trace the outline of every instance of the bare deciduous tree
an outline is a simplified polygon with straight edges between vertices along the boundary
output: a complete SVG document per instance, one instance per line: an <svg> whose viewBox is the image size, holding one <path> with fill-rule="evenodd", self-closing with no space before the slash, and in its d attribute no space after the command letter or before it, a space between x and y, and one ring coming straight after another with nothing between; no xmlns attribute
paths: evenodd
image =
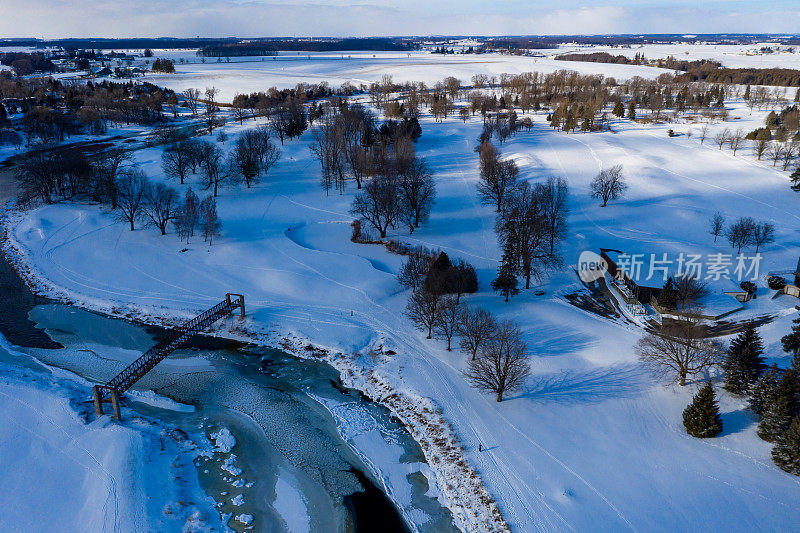
<svg viewBox="0 0 800 533"><path fill-rule="evenodd" d="M397 201L397 183L395 179L389 176L379 175L370 180L360 192L354 197L350 213L367 221L380 232L380 238L386 237L387 228L396 221L398 208Z"/></svg>
<svg viewBox="0 0 800 533"><path fill-rule="evenodd" d="M714 139L718 146L721 151L723 145L729 142L729 137L730 133L728 129L726 129L716 135L715 135Z"/></svg>
<svg viewBox="0 0 800 533"><path fill-rule="evenodd" d="M180 239L185 239L188 245L190 237L194 236L194 230L197 226L199 221L199 200L197 196L190 187L186 192L183 204L180 207L174 220Z"/></svg>
<svg viewBox="0 0 800 533"><path fill-rule="evenodd" d="M481 308L475 307L474 308L466 307L461 310L459 317L458 332L460 339L460 349L471 354L471 359L475 359L479 350L488 339L494 334L497 327L497 323L491 313Z"/></svg>
<svg viewBox="0 0 800 533"><path fill-rule="evenodd" d="M548 229L549 253L554 256L558 250L558 245L567 235L567 218L569 214L569 204L568 202L569 190L566 180L561 177L556 178L550 177L542 187L542 201L544 209L545 222Z"/></svg>
<svg viewBox="0 0 800 533"><path fill-rule="evenodd" d="M710 232L714 237L714 242L716 242L719 235L723 233L724 229L725 219L724 215L720 212L716 212L713 216L710 222Z"/></svg>
<svg viewBox="0 0 800 533"><path fill-rule="evenodd" d="M686 316L680 316L660 326L657 331L645 334L639 341L636 347L636 351L639 358L656 376L662 376L666 373L672 374L680 386L684 386L688 377L697 375L719 362L723 352L720 346L715 342L702 338L699 326L696 319Z"/></svg>
<svg viewBox="0 0 800 533"><path fill-rule="evenodd" d="M184 181L190 170L191 166L191 160L193 156L189 141L181 141L166 147L161 156L162 162L162 169L165 175L171 178L178 178L183 185Z"/></svg>
<svg viewBox="0 0 800 533"><path fill-rule="evenodd" d="M707 138L709 128L709 124L708 123L704 123L701 127L700 132L700 136L701 144L703 144L705 139Z"/></svg>
<svg viewBox="0 0 800 533"><path fill-rule="evenodd" d="M697 309L696 302L700 300L707 295L709 291L707 283L699 278L686 275L684 275L677 278L675 285L675 301L677 309L682 310Z"/></svg>
<svg viewBox="0 0 800 533"><path fill-rule="evenodd" d="M519 327L508 321L502 321L497 326L495 333L480 349L480 355L469 362L468 369L465 374L468 379L477 389L494 393L498 402L502 402L504 395L523 386L530 373L530 369L527 356L527 347L522 339Z"/></svg>
<svg viewBox="0 0 800 533"><path fill-rule="evenodd" d="M213 129L217 124L217 116L219 109L216 103L216 97L219 91L214 87L207 87L205 90L205 119L210 135L213 133Z"/></svg>
<svg viewBox="0 0 800 533"><path fill-rule="evenodd" d="M142 217L145 199L150 185L146 176L139 168L130 168L123 171L117 182L119 218L129 223L131 232L135 230L135 222Z"/></svg>
<svg viewBox="0 0 800 533"><path fill-rule="evenodd" d="M755 252L758 253L760 247L767 244L774 242L775 238L775 225L769 222L759 222L754 225L753 230L752 241L756 246Z"/></svg>
<svg viewBox="0 0 800 533"><path fill-rule="evenodd" d="M176 216L176 212L178 201L178 195L174 188L168 187L162 183L158 183L157 185L149 187L145 196L144 206L143 211L149 222L160 230L162 235L166 235L166 229L169 222Z"/></svg>
<svg viewBox="0 0 800 533"><path fill-rule="evenodd" d="M457 334L461 307L455 297L451 296L445 296L440 299L438 319L434 325L434 329L437 335L441 336L447 340L447 350L451 352L451 342L453 337Z"/></svg>
<svg viewBox="0 0 800 533"><path fill-rule="evenodd" d="M189 88L182 93L193 117L197 117L198 107L198 102L200 94L199 90L195 88Z"/></svg>
<svg viewBox="0 0 800 533"><path fill-rule="evenodd" d="M626 182L622 173L623 167L619 164L603 170L597 175L590 185L591 196L603 199L602 207L606 206L609 200L614 200L623 196L627 188Z"/></svg>
<svg viewBox="0 0 800 533"><path fill-rule="evenodd" d="M408 302L405 313L408 318L412 321L417 328L427 331L427 338L431 339L433 329L439 319L440 311L440 302L441 296L424 290L418 290L411 295Z"/></svg>
<svg viewBox="0 0 800 533"><path fill-rule="evenodd" d="M515 185L519 172L517 165L513 160L500 161L498 150L489 141L485 141L479 146L480 168L480 180L478 186L478 194L484 203L495 205L497 212L500 212L507 191Z"/></svg>
<svg viewBox="0 0 800 533"><path fill-rule="evenodd" d="M231 166L225 158L223 151L217 146L206 141L202 143L199 150L200 154L200 166L202 182L205 189L213 188L213 196L217 197L219 186L227 181L233 174Z"/></svg>
<svg viewBox="0 0 800 533"><path fill-rule="evenodd" d="M430 259L423 254L415 252L408 256L406 260L403 264L398 274L398 280L400 284L415 291L421 287L430 266Z"/></svg>
<svg viewBox="0 0 800 533"><path fill-rule="evenodd" d="M735 131L736 132L731 133L728 139L728 143L733 152L734 157L737 151L745 137L743 130L740 128Z"/></svg>
<svg viewBox="0 0 800 533"><path fill-rule="evenodd" d="M740 253L742 248L754 243L754 235L756 227L756 223L751 217L741 217L727 229L725 235L732 247L737 248L737 254Z"/></svg>
<svg viewBox="0 0 800 533"><path fill-rule="evenodd" d="M198 211L199 217L200 228L203 232L204 240L209 242L211 247L214 237L220 235L222 224L218 216L216 208L216 202L214 196L208 196L200 203Z"/></svg>
<svg viewBox="0 0 800 533"><path fill-rule="evenodd" d="M399 176L397 188L398 192L398 219L409 228L409 232L413 234L414 229L427 221L436 197L436 190L432 175L424 159L415 159L408 164L408 168Z"/></svg>

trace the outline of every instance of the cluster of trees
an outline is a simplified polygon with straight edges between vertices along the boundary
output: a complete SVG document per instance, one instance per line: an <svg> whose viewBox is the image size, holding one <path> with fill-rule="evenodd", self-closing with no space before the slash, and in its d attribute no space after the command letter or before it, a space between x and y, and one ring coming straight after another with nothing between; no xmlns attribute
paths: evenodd
<svg viewBox="0 0 800 533"><path fill-rule="evenodd" d="M406 308L406 315L416 327L426 332L428 340L434 335L447 341L447 350L451 351L453 339L459 338L459 348L470 356L466 377L477 389L493 393L497 401L501 402L506 394L521 387L529 374L527 350L520 328L511 321L498 321L487 311L481 308L468 306L459 301L460 293L476 292L477 288L477 278L473 267L462 261L453 264L444 252L437 255L419 248L411 253L398 276L399 282L413 290Z"/></svg>
<svg viewBox="0 0 800 533"><path fill-rule="evenodd" d="M198 228L201 232L205 242L213 243L213 238L219 235L222 225L217 213L216 200L212 195L208 195L201 202L191 188L187 189L183 202L176 190L162 183L152 184L137 167L125 169L117 182L118 198L117 218L130 224L130 231L134 231L136 222L143 222L147 226L156 227L162 235L166 235L168 224L173 222L180 238L186 239L187 244Z"/></svg>
<svg viewBox="0 0 800 533"><path fill-rule="evenodd" d="M763 342L754 325L750 322L731 344L724 365L724 388L732 394L748 397L751 410L758 416L758 437L775 444L771 455L775 464L790 473L800 476L800 374L800 319L795 319L791 333L782 338L783 349L793 356L792 365L786 369L780 369L774 365L768 369L763 358L764 350Z"/></svg>
<svg viewBox="0 0 800 533"><path fill-rule="evenodd" d="M731 394L748 397L750 408L758 417L757 433L760 438L775 444L772 453L773 460L780 468L800 476L800 372L800 318L794 320L791 332L782 338L783 349L793 356L791 367L785 369L767 368L764 358L764 344L754 323L748 323L726 350L720 344L705 337L703 328L695 318L681 316L664 323L657 329L646 334L640 339L636 349L641 361L660 376L671 375L683 387L689 377L706 374L712 366L720 365L724 371L723 388ZM720 417L713 387L709 381L698 392L683 414L684 425L688 433L699 438L712 438L722 431L722 421Z"/></svg>
<svg viewBox="0 0 800 533"><path fill-rule="evenodd" d="M53 152L38 151L27 154L17 167L16 179L21 191L20 200L23 205L37 200L49 204L57 198L72 200L84 199L108 205L118 219L127 222L132 232L139 221L159 229L162 235L166 234L169 222L174 222L181 233L181 228L188 228L192 235L196 227L201 227L205 239L209 241L218 233L221 225L217 216L215 200L210 196L200 203L191 191L187 192L186 200L182 205L176 190L161 183L153 184L141 170L131 162L129 154L119 149L112 149L89 158L83 152L76 150Z"/></svg>
<svg viewBox="0 0 800 533"><path fill-rule="evenodd" d="M317 84L299 83L293 88L279 90L273 87L266 91L255 92L248 94L235 94L232 103L232 108L238 120L248 112L254 117L271 115L276 108L287 105L291 100L300 104L333 97L347 97L355 91L351 86L345 85L338 89L333 89L326 81ZM317 117L308 117L311 121Z"/></svg>
<svg viewBox="0 0 800 533"><path fill-rule="evenodd" d="M526 289L530 288L531 279L540 280L550 270L561 264L560 247L567 234L567 218L569 213L568 186L563 178L550 178L544 183L532 185L526 181L517 183L519 169L513 160L501 158L500 153L490 141L484 141L477 149L480 161L479 197L486 204L492 205L497 211L495 230L503 252L497 278L492 283L493 289L501 293L507 300L519 292L517 276L524 276Z"/></svg>
<svg viewBox="0 0 800 533"><path fill-rule="evenodd" d="M158 58L154 60L151 68L153 72L164 73L174 73L175 69L173 61L168 59L162 59Z"/></svg>
<svg viewBox="0 0 800 533"><path fill-rule="evenodd" d="M55 67L49 55L43 52L2 52L0 55L0 64L11 67L18 76L24 76L32 74L35 72L52 72Z"/></svg>
<svg viewBox="0 0 800 533"><path fill-rule="evenodd" d="M210 45L202 45L196 54L209 57L266 56L277 55L278 51L290 51L294 52L305 51L327 52L336 51L373 50L390 51L402 51L410 49L407 43L400 39L372 37L374 38L350 38L306 39L286 39L282 38L270 39L263 39L234 42L223 42Z"/></svg>
<svg viewBox="0 0 800 533"><path fill-rule="evenodd" d="M272 142L268 128L264 126L242 132L236 141L233 148L228 155L216 144L209 141L190 138L184 134L170 132L170 138L165 140L166 145L162 155L162 170L166 176L178 180L183 184L190 174L199 173L202 186L206 189L213 189L213 196L217 197L219 188L231 184L244 183L247 188L260 182L277 163L280 157L280 149Z"/></svg>
<svg viewBox="0 0 800 533"><path fill-rule="evenodd" d="M679 60L672 56L666 58L660 59L647 60L643 53L636 53L632 59L622 55L613 55L606 52L596 52L592 53L577 53L561 54L555 58L559 60L621 64L645 65L672 70L685 71L699 69L707 65L712 68L721 66L721 63L709 60Z"/></svg>
<svg viewBox="0 0 800 533"><path fill-rule="evenodd" d="M76 199L85 199L101 202L107 202L115 209L117 205L118 192L116 185L123 169L129 161L129 154L119 149L112 149L90 159L84 152L77 150L65 150L60 152L44 151L33 151L25 155L17 166L15 177L20 191L19 200L23 205L36 201L51 203L58 198L69 200Z"/></svg>
<svg viewBox="0 0 800 533"><path fill-rule="evenodd" d="M424 158L418 157L412 141L407 137L402 137L385 150L380 150L381 155L363 176L372 176L355 196L350 209L351 214L368 223L379 232L381 238L385 237L389 227L395 228L400 225L407 227L410 233L427 222L436 198L436 189L432 174ZM325 186L325 171L323 166L323 186Z"/></svg>
<svg viewBox="0 0 800 533"><path fill-rule="evenodd" d="M710 62L703 65L691 68L686 72L677 77L677 81L688 82L704 81L710 83L733 85L752 85L767 86L800 87L800 70L784 68L730 68L717 66Z"/></svg>
<svg viewBox="0 0 800 533"><path fill-rule="evenodd" d="M491 141L495 136L500 144L501 144L524 127L528 131L533 127L533 123L530 117L526 117L519 119L517 113L513 110L506 112L498 112L484 118L483 128L479 138L479 143ZM466 120L470 112L463 106L460 111L461 116Z"/></svg>
<svg viewBox="0 0 800 533"><path fill-rule="evenodd" d="M722 213L716 212L710 221L710 226L709 233L714 236L715 243L719 235L724 235L733 248L737 248L737 254L740 254L742 249L748 246L755 246L755 253L758 253L760 248L775 241L775 227L773 223L765 221L757 221L750 217L740 217L725 229L725 218Z"/></svg>

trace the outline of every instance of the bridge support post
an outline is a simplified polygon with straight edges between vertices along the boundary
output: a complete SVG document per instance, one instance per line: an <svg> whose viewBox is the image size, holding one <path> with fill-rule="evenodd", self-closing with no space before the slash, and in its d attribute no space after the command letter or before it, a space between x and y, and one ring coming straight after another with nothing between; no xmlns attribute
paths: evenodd
<svg viewBox="0 0 800 533"><path fill-rule="evenodd" d="M113 415L117 420L121 420L121 414L119 396L116 388L112 388L110 393L112 406L113 410Z"/></svg>
<svg viewBox="0 0 800 533"><path fill-rule="evenodd" d="M238 301L238 305L240 310L240 318L244 318L245 314L245 300L243 294L226 293L226 303L230 306L233 302L231 297L236 297Z"/></svg>
<svg viewBox="0 0 800 533"><path fill-rule="evenodd" d="M94 409L97 416L102 416L103 414L102 399L99 386L94 384L93 389L93 397Z"/></svg>

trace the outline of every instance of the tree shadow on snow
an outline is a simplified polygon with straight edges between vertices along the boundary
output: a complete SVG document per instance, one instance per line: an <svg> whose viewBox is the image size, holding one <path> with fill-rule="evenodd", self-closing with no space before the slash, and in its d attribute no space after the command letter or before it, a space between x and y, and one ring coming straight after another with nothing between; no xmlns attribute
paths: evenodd
<svg viewBox="0 0 800 533"><path fill-rule="evenodd" d="M537 402L546 403L573 404L578 403L597 403L608 399L633 397L649 387L650 381L649 373L639 365L633 364L626 364L585 371L575 371L569 370L558 374L532 379L524 391L513 398L526 398Z"/></svg>
<svg viewBox="0 0 800 533"><path fill-rule="evenodd" d="M748 408L743 408L738 410L726 413L721 413L720 416L722 420L723 430L720 436L724 436L738 433L745 430L756 422L755 416Z"/></svg>

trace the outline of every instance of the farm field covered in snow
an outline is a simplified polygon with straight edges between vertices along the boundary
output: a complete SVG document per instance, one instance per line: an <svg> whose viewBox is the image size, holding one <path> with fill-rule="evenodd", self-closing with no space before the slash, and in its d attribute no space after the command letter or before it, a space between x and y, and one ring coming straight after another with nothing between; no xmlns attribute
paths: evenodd
<svg viewBox="0 0 800 533"><path fill-rule="evenodd" d="M380 246L350 243L352 189L326 196L319 186L319 166L309 151L311 133L285 143L278 168L255 188L223 188L217 201L224 231L211 247L195 237L187 247L174 233L161 237L153 230L130 231L99 206L62 204L39 207L16 218L10 236L39 282L55 293L92 308L166 316L188 316L218 301L225 292L244 292L248 306L247 331L272 333L273 341L289 334L345 354L404 394L431 398L462 440L468 462L476 467L512 529L521 531L588 530L689 530L701 524L734 531L789 530L800 521L800 481L771 464L768 444L759 439L745 401L721 394L724 431L719 438L704 441L687 436L680 415L697 386L671 387L654 380L639 364L632 348L642 330L631 320L598 316L570 304L566 296L585 291L573 270L579 252L607 247L634 253L730 253L729 245L708 235L708 219L718 210L731 219L744 215L776 223L777 241L765 249L761 272L791 270L797 261L800 196L790 191L787 175L743 152L736 157L687 135L667 137L668 126L684 133L694 125L639 125L617 120L611 132L589 134L553 132L539 113L530 132L521 131L501 147L504 156L516 159L523 179L534 183L551 176L565 177L570 184L570 230L564 255L567 265L543 284L505 302L489 289L500 255L494 231L494 211L478 202L475 142L483 126L480 117L437 123L425 117L417 149L433 169L439 196L428 224L410 236L400 230L389 233L407 243L426 245L476 265L481 290L463 299L521 324L531 355L532 377L521 391L500 404L471 388L464 378L465 356L413 329L403 312L408 296L395 279L402 260ZM465 79L473 72L507 72L571 67L575 63L505 57L495 65L447 57L409 68L410 59L396 54L381 63L370 58L328 62L294 59L286 72L274 70L279 63L178 65L178 75L145 78L175 88L217 85L225 99L233 94L305 81L373 80L388 72L396 79L439 80L450 73ZM787 363L778 339L787 332L796 301L786 297L760 298L735 316L738 320L770 313L775 320L762 327L769 362ZM590 180L602 169L622 162L630 186L627 197L604 208L587 194ZM659 69L593 64L580 69L617 76L658 75ZM136 152L136 159L151 178L162 181L159 147ZM731 111L748 130L763 123L764 114L735 103ZM253 121L225 126L228 147ZM721 280L711 285L716 296L736 286ZM196 176L177 188L198 187ZM375 350L397 353L375 358Z"/></svg>
<svg viewBox="0 0 800 533"><path fill-rule="evenodd" d="M384 74L392 76L395 82L420 81L432 85L448 76L454 76L467 83L474 74L485 74L498 76L502 73L517 74L530 71L547 73L565 69L579 70L583 73L595 73L625 79L636 75L652 79L667 70L642 66L595 64L590 63L577 65L569 61L558 61L548 57L527 57L493 54L471 55L444 55L425 52L362 52L282 54L274 58L232 58L230 63L216 62L216 58L206 58L206 63L200 63L194 51L158 51L157 56L175 60L176 74L147 74L144 80L179 91L192 87L202 88L214 86L220 90L220 101L231 101L234 95L266 90L273 86L279 89L292 88L299 83L320 83L324 81L335 87L347 82L355 86L379 81ZM176 62L181 58L192 63Z"/></svg>

